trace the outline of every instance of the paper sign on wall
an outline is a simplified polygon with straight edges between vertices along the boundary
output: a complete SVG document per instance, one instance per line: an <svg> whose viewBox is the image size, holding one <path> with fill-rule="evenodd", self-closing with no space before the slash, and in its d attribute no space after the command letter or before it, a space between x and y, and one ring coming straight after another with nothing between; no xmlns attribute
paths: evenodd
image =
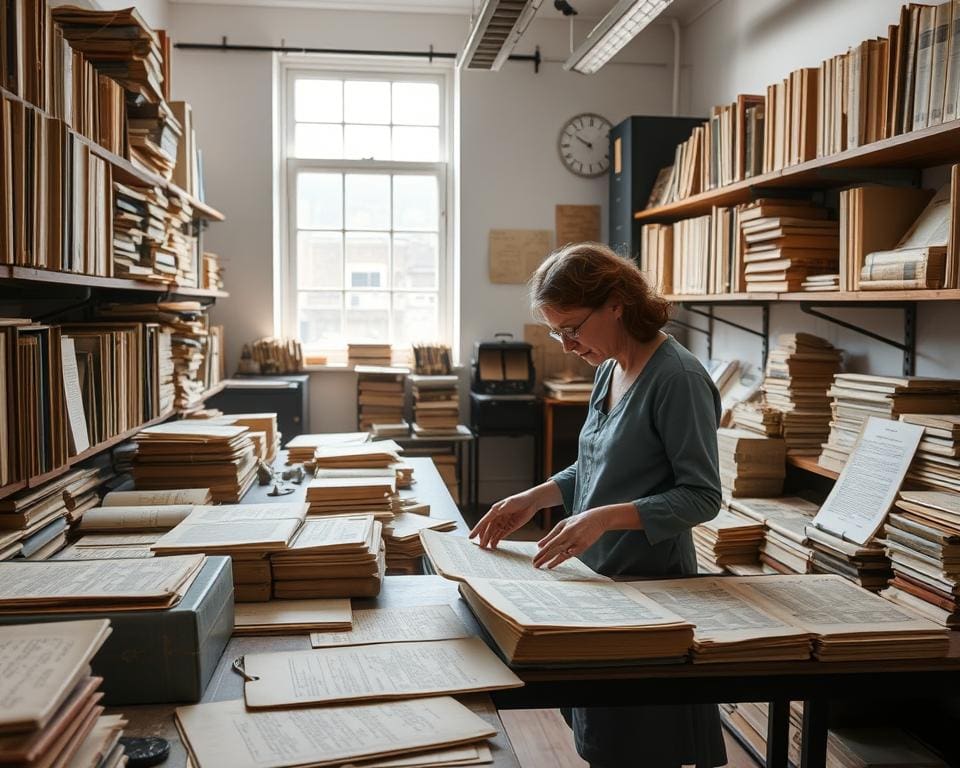
<svg viewBox="0 0 960 768"><path fill-rule="evenodd" d="M559 248L570 243L593 242L599 242L601 237L601 207L596 205L555 205L555 215L556 241Z"/></svg>
<svg viewBox="0 0 960 768"><path fill-rule="evenodd" d="M506 284L522 284L528 280L551 250L551 232L547 230L529 230L513 229L507 230L491 229L489 236L489 274L491 283Z"/></svg>

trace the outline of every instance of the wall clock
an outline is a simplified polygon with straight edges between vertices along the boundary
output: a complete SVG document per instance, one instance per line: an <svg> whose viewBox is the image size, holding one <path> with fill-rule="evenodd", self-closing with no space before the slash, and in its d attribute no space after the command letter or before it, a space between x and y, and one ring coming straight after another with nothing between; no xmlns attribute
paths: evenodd
<svg viewBox="0 0 960 768"><path fill-rule="evenodd" d="M610 122L601 116L593 113L582 113L571 118L564 124L558 139L558 149L561 160L567 169L577 175L584 177L594 177L606 173L610 167L609 150L609 132L611 128Z"/></svg>

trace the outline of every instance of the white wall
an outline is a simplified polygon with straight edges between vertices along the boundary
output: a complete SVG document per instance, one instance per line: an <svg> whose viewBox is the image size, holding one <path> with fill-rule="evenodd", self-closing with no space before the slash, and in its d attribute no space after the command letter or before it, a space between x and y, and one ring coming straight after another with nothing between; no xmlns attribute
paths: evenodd
<svg viewBox="0 0 960 768"><path fill-rule="evenodd" d="M553 228L555 203L600 204L606 209L606 179L583 180L563 170L555 148L560 127L568 117L583 111L599 112L615 123L630 114L669 114L671 93L672 32L664 24L650 27L611 65L592 78L562 71L561 63L568 53L568 28L565 22L537 19L516 52L530 54L538 43L546 60L536 75L530 63L508 62L499 73L467 72L461 81L460 191L460 345L468 358L474 342L504 330L522 336L522 325L529 320L523 286L491 285L487 275L487 233L490 228ZM274 331L271 195L272 170L273 60L272 54L174 51L173 95L193 103L199 144L203 151L207 199L226 214L227 222L210 227L204 246L223 256L230 299L218 304L214 317L227 325L227 367L234 369L242 343ZM224 34L234 43L419 50L458 51L468 31L467 18L449 15L394 14L171 3L168 24L175 42L218 42ZM314 376L311 429L322 431L352 428L355 381L351 375L333 373ZM484 465L483 476L490 481L480 495L487 500L521 488L528 479L529 444L505 440L495 446L500 461ZM587 33L588 23L579 24L577 40Z"/></svg>
<svg viewBox="0 0 960 768"><path fill-rule="evenodd" d="M790 71L803 66L818 66L821 61L869 38L887 34L887 25L898 22L901 0L722 0L684 30L684 64L690 85L682 101L693 114L706 114L711 106L733 101L738 93L764 93L765 86L782 78ZM823 336L846 351L847 370L883 374L900 374L902 357L895 349L803 314L797 306L772 306L771 311L771 334L804 330ZM960 371L956 333L960 312L956 303L932 303L919 305L917 375L958 376ZM897 341L902 338L902 315L895 310L835 309L826 310ZM714 338L714 357L746 359L759 364L759 345L740 331L720 326ZM741 308L719 308L717 314L758 328L760 310ZM934 169L924 175L924 183L932 187L944 182L943 169ZM694 349L702 354L705 346L694 336Z"/></svg>
<svg viewBox="0 0 960 768"><path fill-rule="evenodd" d="M148 25L155 29L166 29L169 18L168 14L169 0L138 0L132 3ZM117 10L131 7L129 0L93 0L93 5L102 10ZM66 4L67 0L57 0L56 4ZM73 0L69 0L71 4L76 4Z"/></svg>

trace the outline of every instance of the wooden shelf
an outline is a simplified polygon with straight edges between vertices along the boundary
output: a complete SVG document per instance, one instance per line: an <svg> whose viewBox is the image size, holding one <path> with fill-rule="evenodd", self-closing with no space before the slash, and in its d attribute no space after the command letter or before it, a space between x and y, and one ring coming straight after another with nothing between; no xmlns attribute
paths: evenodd
<svg viewBox="0 0 960 768"><path fill-rule="evenodd" d="M794 456L788 455L786 459L787 465L834 480L838 478L839 474L827 468L820 466L816 457L806 456Z"/></svg>
<svg viewBox="0 0 960 768"><path fill-rule="evenodd" d="M0 279L4 279L48 285L70 285L95 289L133 291L163 294L173 297L198 298L228 298L230 293L220 290L188 287L135 279L89 275L28 267L0 265Z"/></svg>
<svg viewBox="0 0 960 768"><path fill-rule="evenodd" d="M671 302L678 303L684 302L708 304L721 303L738 304L761 303L776 300L779 295L775 293L733 293L729 294L696 294L692 295L670 294L664 294L663 298Z"/></svg>
<svg viewBox="0 0 960 768"><path fill-rule="evenodd" d="M849 303L892 302L943 301L960 301L960 289L906 289L900 290L842 292L825 292L755 293L684 295L676 294L664 294L663 298L675 303L716 304L739 304L743 305L772 302L806 302L819 304L830 303Z"/></svg>
<svg viewBox="0 0 960 768"><path fill-rule="evenodd" d="M96 142L74 130L71 126L66 126L67 130L94 153L112 166L114 179L123 183L157 185L169 193L188 201L193 208L196 218L215 221L224 221L225 217L222 213L191 195L173 183L154 173L138 168L128 160L108 150ZM0 86L0 95L6 98L20 103L49 119L58 119L50 116L47 112Z"/></svg>
<svg viewBox="0 0 960 768"><path fill-rule="evenodd" d="M671 220L710 213L712 206L728 206L749 201L755 197L756 190L783 188L819 188L847 185L853 179L848 175L831 175L832 171L883 168L924 168L956 161L960 144L960 119L943 124L900 135L786 168L757 176L678 201L635 213L635 219L645 223Z"/></svg>

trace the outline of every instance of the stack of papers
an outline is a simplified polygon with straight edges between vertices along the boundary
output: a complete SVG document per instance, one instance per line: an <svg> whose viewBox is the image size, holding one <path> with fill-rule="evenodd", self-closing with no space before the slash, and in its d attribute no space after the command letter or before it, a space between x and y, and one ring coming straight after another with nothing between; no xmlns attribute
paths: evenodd
<svg viewBox="0 0 960 768"><path fill-rule="evenodd" d="M922 426L924 432L907 476L914 486L941 489L960 493L960 415L938 414L934 415L920 414L908 414L900 417L901 421Z"/></svg>
<svg viewBox="0 0 960 768"><path fill-rule="evenodd" d="M396 514L392 520L384 524L383 533L386 557L387 574L418 574L422 572L422 564L421 559L424 553L419 534L420 530L450 531L456 528L455 521L433 518L411 512L401 512Z"/></svg>
<svg viewBox="0 0 960 768"><path fill-rule="evenodd" d="M351 432L347 433L306 434L296 436L287 443L286 448L288 452L288 463L313 463L315 453L318 448L362 444L367 442L370 438L369 432Z"/></svg>
<svg viewBox="0 0 960 768"><path fill-rule="evenodd" d="M99 505L103 507L120 506L128 507L133 506L186 505L196 506L201 505L209 505L213 501L209 488L182 488L178 489L156 490L113 491L106 494Z"/></svg>
<svg viewBox="0 0 960 768"><path fill-rule="evenodd" d="M117 744L126 722L121 716L103 716L104 708L98 704L103 694L98 691L102 678L90 676L90 663L110 633L109 620L91 620L6 626L0 627L0 656L4 661L4 674L0 680L0 701L5 702L0 714L0 761L3 765L70 766L96 766L112 768L125 763L123 748Z"/></svg>
<svg viewBox="0 0 960 768"><path fill-rule="evenodd" d="M764 527L763 523L724 508L711 520L696 526L693 530L694 543L698 560L709 571L716 569L724 570L725 566L756 563L758 559L760 546L764 538Z"/></svg>
<svg viewBox="0 0 960 768"><path fill-rule="evenodd" d="M743 429L721 428L717 432L721 486L729 496L777 496L781 494L786 471L786 448L782 439L765 437Z"/></svg>
<svg viewBox="0 0 960 768"><path fill-rule="evenodd" d="M760 547L760 561L769 573L810 573L813 569L814 552L806 536L806 527L810 525L819 508L816 504L797 497L781 497L783 498L759 499L750 498L730 499L729 507L765 525L764 540Z"/></svg>
<svg viewBox="0 0 960 768"><path fill-rule="evenodd" d="M346 599L315 599L311 600L277 600L268 602L236 604L234 611L234 635L252 635L256 636L301 634L311 632L326 632L339 633L352 628L352 614L350 601Z"/></svg>
<svg viewBox="0 0 960 768"><path fill-rule="evenodd" d="M232 413L227 415L219 415L204 419L205 423L226 425L247 426L250 430L250 434L257 447L258 457L264 460L267 464L272 465L280 449L281 434L278 430L276 413L259 413L237 414Z"/></svg>
<svg viewBox="0 0 960 768"><path fill-rule="evenodd" d="M137 445L137 452L133 465L133 476L138 489L178 489L185 484L209 487L213 501L237 503L254 482L256 471L257 450L248 427L210 424L200 420L184 420L162 424L142 430L133 438Z"/></svg>
<svg viewBox="0 0 960 768"><path fill-rule="evenodd" d="M379 594L385 570L385 557L381 536L382 526L371 514L354 516L307 519L299 529L289 546L271 556L274 584L274 596L280 598L324 598L369 597Z"/></svg>
<svg viewBox="0 0 960 768"><path fill-rule="evenodd" d="M309 504L309 512L311 516L319 516L343 514L371 513L381 520L390 520L399 504L395 477L349 477L339 478L317 477L311 481L306 490L306 500Z"/></svg>
<svg viewBox="0 0 960 768"><path fill-rule="evenodd" d="M153 557L152 545L162 537L163 533L96 533L83 536L54 555L51 559L57 560L137 559Z"/></svg>
<svg viewBox="0 0 960 768"><path fill-rule="evenodd" d="M805 529L808 540L814 551L812 569L814 573L839 575L869 590L876 591L885 587L892 574L889 560L882 542L872 540L866 544L859 544L845 540L812 525Z"/></svg>
<svg viewBox="0 0 960 768"><path fill-rule="evenodd" d="M325 447L317 447L315 455L315 464L317 468L340 468L345 469L354 468L358 469L367 468L389 468L401 461L399 455L404 449L392 440L382 440L363 444Z"/></svg>
<svg viewBox="0 0 960 768"><path fill-rule="evenodd" d="M414 431L419 436L439 436L456 434L459 421L459 407L458 380L456 375L410 375L414 409Z"/></svg>

